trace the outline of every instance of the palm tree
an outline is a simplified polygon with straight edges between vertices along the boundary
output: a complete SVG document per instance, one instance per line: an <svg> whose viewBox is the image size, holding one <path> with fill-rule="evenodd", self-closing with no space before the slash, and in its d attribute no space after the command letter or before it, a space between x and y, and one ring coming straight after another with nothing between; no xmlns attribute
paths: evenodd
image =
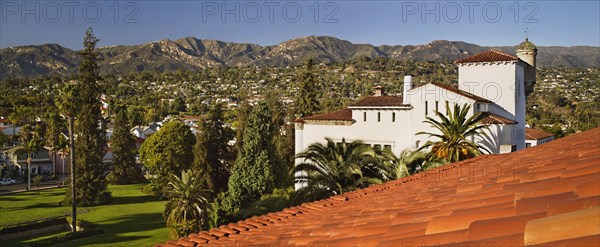
<svg viewBox="0 0 600 247"><path fill-rule="evenodd" d="M47 123L46 128L46 144L50 146L50 150L53 158L53 176L56 176L56 157L58 152L60 148L61 142L63 138L62 133L61 135L63 129L64 123L58 114L58 113L50 111L46 115L46 119Z"/></svg>
<svg viewBox="0 0 600 247"><path fill-rule="evenodd" d="M77 229L76 224L77 213L76 215L76 188L75 179L76 171L74 157L75 153L74 148L74 122L76 113L77 113L79 104L77 104L76 99L79 97L76 85L70 84L66 84L60 91L56 103L62 115L68 119L69 144L68 144L70 164L71 174L71 193L72 197L71 201L72 209L71 222L72 230L74 233Z"/></svg>
<svg viewBox="0 0 600 247"><path fill-rule="evenodd" d="M296 176L296 182L303 183L307 186L303 189L308 193L313 195L318 194L315 198L336 194L342 194L349 191L372 184L381 183L385 178L375 175L366 177L364 173L367 169L368 164L377 168L380 164L374 161L375 153L372 148L361 141L347 142L343 138L341 143L336 143L329 138L326 138L327 144L315 143L310 145L305 152L298 154L296 158L301 158L305 161L295 166Z"/></svg>
<svg viewBox="0 0 600 247"><path fill-rule="evenodd" d="M426 159L426 154L420 151L416 150L412 150L407 148L407 149L402 150L399 156L395 156L390 149L385 149L378 155L382 162L386 163L385 168L386 176L390 179L398 179L415 173L419 171L425 163Z"/></svg>
<svg viewBox="0 0 600 247"><path fill-rule="evenodd" d="M12 125L12 130L11 143L14 147L15 145L16 128L19 121L19 117L16 112L16 109L15 112L9 115L8 118L9 123Z"/></svg>
<svg viewBox="0 0 600 247"><path fill-rule="evenodd" d="M206 180L196 172L190 170L182 171L181 178L175 175L171 175L168 185L168 190L167 195L170 199L165 206L165 210L162 217L166 220L167 226L170 230L171 237L175 238L187 235L193 232L198 232L206 222L206 218L211 207L209 201L210 191L206 189Z"/></svg>
<svg viewBox="0 0 600 247"><path fill-rule="evenodd" d="M63 186L65 183L65 168L66 158L69 153L70 153L68 140L65 136L61 134L55 147L53 147L53 151L55 148L56 154L60 153L60 155L62 162L62 172Z"/></svg>
<svg viewBox="0 0 600 247"><path fill-rule="evenodd" d="M41 148L42 142L41 138L36 134L38 133L33 132L33 128L29 125L24 125L21 129L19 138L24 151L27 156L27 161L26 159L27 164L28 182L27 190L31 190L31 165L33 154L38 152Z"/></svg>
<svg viewBox="0 0 600 247"><path fill-rule="evenodd" d="M435 113L439 121L431 117L426 117L424 123L428 123L440 133L419 132L415 134L420 135L426 135L440 139L436 141L427 141L424 145L417 149L418 151L428 148L432 148L428 155L428 161L434 161L439 160L450 163L472 158L481 154L481 150L491 153L486 148L469 140L477 136L488 137L483 130L487 129L487 125L481 125L480 121L483 116L479 113L475 113L472 117L466 118L471 108L467 103L462 106L455 104L452 112L447 102L445 106L447 114L445 115L437 111Z"/></svg>

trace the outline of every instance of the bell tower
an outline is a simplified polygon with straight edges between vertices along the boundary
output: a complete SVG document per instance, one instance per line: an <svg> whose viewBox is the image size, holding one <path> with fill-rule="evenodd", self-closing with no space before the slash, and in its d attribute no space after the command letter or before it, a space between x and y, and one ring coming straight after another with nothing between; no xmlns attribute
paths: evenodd
<svg viewBox="0 0 600 247"><path fill-rule="evenodd" d="M524 76L525 96L527 96L533 92L536 81L536 65L537 47L533 43L528 40L528 37L526 37L525 41L518 45L516 52L517 56L522 60L529 65L525 70Z"/></svg>

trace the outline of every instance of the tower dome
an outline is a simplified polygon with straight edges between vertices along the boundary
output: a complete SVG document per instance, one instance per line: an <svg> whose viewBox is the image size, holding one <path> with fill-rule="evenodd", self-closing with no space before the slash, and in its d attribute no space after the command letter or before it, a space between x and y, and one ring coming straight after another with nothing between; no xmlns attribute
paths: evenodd
<svg viewBox="0 0 600 247"><path fill-rule="evenodd" d="M531 42L530 42L527 37L526 40L517 46L517 51L522 50L537 50L537 47Z"/></svg>

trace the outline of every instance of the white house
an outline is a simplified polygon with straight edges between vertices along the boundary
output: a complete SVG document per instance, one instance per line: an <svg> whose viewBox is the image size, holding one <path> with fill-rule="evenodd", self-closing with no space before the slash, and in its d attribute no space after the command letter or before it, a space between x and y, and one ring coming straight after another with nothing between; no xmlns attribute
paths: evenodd
<svg viewBox="0 0 600 247"><path fill-rule="evenodd" d="M485 117L481 123L488 125L488 138L479 138L474 141L484 146L493 153L507 153L525 148L525 104L526 94L531 93L535 80L535 57L538 49L526 39L519 47L515 56L492 50L456 61L459 71L458 88L431 82L413 89L411 76L404 76L404 93L400 96L386 96L382 88L377 88L374 96L365 98L343 109L328 113L300 118L295 121L295 154L301 153L310 145L317 142L324 143L326 137L338 142L344 138L348 141L361 140L369 145L389 148L396 154L407 148L417 148L428 140L427 135L414 135L419 131L434 132L431 126L423 122L427 116L435 116L435 110L445 113L445 104L472 104L470 115L481 111Z"/></svg>
<svg viewBox="0 0 600 247"><path fill-rule="evenodd" d="M554 135L551 133L546 132L539 130L531 128L526 128L525 131L526 141L526 146L527 148L535 146L554 140Z"/></svg>
<svg viewBox="0 0 600 247"><path fill-rule="evenodd" d="M132 128L131 128L130 132L135 136L139 138L146 139L152 134L158 131L162 125L162 122L153 122L152 124L144 126L136 126Z"/></svg>

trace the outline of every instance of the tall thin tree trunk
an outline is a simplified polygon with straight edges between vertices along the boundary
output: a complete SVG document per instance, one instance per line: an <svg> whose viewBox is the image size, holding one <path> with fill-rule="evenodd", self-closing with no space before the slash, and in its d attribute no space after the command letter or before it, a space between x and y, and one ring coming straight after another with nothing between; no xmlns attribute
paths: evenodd
<svg viewBox="0 0 600 247"><path fill-rule="evenodd" d="M28 152L27 165L28 181L27 190L30 191L31 189L30 185L31 179L31 157L29 156L31 156Z"/></svg>
<svg viewBox="0 0 600 247"><path fill-rule="evenodd" d="M54 151L54 146L53 149L52 147L53 151L51 152L53 156L53 177L56 176L56 161L57 161L56 157L57 153Z"/></svg>
<svg viewBox="0 0 600 247"><path fill-rule="evenodd" d="M65 184L65 166L66 160L64 154L64 150L61 156L62 162L62 183L64 187Z"/></svg>
<svg viewBox="0 0 600 247"><path fill-rule="evenodd" d="M72 204L72 232L76 232L77 231L76 220L76 195L75 176L75 172L76 172L75 168L74 153L75 155L74 148L74 135L73 130L74 120L72 115L69 119L69 132L70 138L69 136L70 150L70 155L71 177L71 182Z"/></svg>

